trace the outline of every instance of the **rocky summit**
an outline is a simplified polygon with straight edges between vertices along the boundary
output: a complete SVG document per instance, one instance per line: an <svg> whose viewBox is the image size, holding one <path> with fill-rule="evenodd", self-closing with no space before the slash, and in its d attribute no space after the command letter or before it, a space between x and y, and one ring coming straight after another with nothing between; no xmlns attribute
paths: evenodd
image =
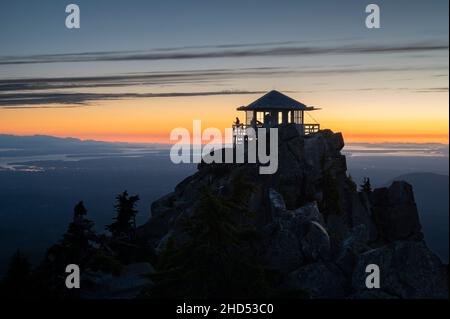
<svg viewBox="0 0 450 319"><path fill-rule="evenodd" d="M448 298L448 266L442 264L439 258L428 249L424 241L412 186L405 182L397 181L385 188L359 190L347 173L346 158L341 153L345 143L342 134L326 130L303 136L293 127L288 125L279 129L278 155L279 167L274 175L259 175L258 164L245 163L241 164L199 164L197 172L177 185L175 191L152 203L150 220L138 229L138 235L155 248L156 254L162 255L169 245L179 247L188 241L191 235L184 226L187 219L194 223L206 189L212 194L232 204L232 218L236 225L250 227L258 234L259 242L258 249L258 257L265 269L277 274L274 284L280 295L295 290L304 291L311 298ZM366 267L372 264L378 265L380 272L380 288L370 288L365 284L368 274Z"/></svg>

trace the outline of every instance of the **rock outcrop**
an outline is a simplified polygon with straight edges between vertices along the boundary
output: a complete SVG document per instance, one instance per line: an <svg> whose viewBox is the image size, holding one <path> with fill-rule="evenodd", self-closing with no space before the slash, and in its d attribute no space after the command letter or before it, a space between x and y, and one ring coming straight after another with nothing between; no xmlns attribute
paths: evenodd
<svg viewBox="0 0 450 319"><path fill-rule="evenodd" d="M183 229L183 221L194 216L204 189L233 203L234 211L233 217L238 225L250 225L257 230L261 238L261 259L266 268L279 273L277 289L307 291L312 298L448 298L448 268L429 250L424 242L412 187L407 182L397 181L387 188L376 189L370 192L358 192L356 186L348 176L345 156L340 153L345 144L341 134L327 130L301 137L295 128L289 125L279 129L278 170L274 175L259 175L257 164L199 164L198 172L182 181L173 192L153 203L151 218L147 223L138 229L138 234L161 253L169 240L172 245L180 245L189 238ZM368 289L365 285L368 264L377 264L380 269L381 285L379 289Z"/></svg>
<svg viewBox="0 0 450 319"><path fill-rule="evenodd" d="M428 249L423 241L396 241L391 244L367 251L359 255L357 263L355 267L352 279L353 286L356 291L356 296L366 292L367 290L364 284L367 274L365 271L366 265L375 264L379 266L381 274L380 292L399 298L448 298L448 276L447 267L443 266L439 258Z"/></svg>
<svg viewBox="0 0 450 319"><path fill-rule="evenodd" d="M409 183L394 181L390 187L377 189L373 193L373 207L375 220L378 225L379 234L381 238L388 242L396 240L419 240L423 239L419 217L413 194L412 186Z"/></svg>

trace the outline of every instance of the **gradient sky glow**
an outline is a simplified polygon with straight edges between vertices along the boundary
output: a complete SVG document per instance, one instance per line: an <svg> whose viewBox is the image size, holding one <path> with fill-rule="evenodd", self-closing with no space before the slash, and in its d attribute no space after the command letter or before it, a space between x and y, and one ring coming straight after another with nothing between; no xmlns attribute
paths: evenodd
<svg viewBox="0 0 450 319"><path fill-rule="evenodd" d="M448 1L364 1L358 0L336 1L151 1L73 0L81 8L81 30L65 29L65 7L70 1L17 1L0 2L0 133L25 135L44 134L113 141L167 142L171 129L178 127L192 127L192 119L202 119L204 127L229 127L237 114L236 107L249 103L270 89L277 89L307 104L323 108L311 115L324 127L343 132L346 141L435 142L448 143L449 106L448 81ZM376 2L381 8L381 30L368 30L365 26L365 5Z"/></svg>

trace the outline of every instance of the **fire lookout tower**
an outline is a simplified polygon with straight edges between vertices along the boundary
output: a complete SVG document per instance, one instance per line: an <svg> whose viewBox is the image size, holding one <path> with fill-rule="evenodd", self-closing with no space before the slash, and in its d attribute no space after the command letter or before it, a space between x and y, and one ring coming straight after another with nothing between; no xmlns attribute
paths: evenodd
<svg viewBox="0 0 450 319"><path fill-rule="evenodd" d="M245 122L241 123L238 118L233 125L233 139L234 143L241 143L247 140L247 128L253 128L256 132L258 128L280 128L287 125L294 125L302 136L320 131L320 123L310 124L305 123L305 112L318 110L318 108L308 106L285 95L275 90L273 90L246 106L237 107L237 111L245 111Z"/></svg>

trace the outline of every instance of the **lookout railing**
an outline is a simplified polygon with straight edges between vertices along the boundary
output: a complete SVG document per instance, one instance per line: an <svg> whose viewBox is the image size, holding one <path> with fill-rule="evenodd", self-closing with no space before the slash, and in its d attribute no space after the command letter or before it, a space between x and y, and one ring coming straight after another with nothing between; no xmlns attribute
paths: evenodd
<svg viewBox="0 0 450 319"><path fill-rule="evenodd" d="M258 128L262 128L267 127L263 124L257 124L256 127L251 125L245 124L233 124L232 129L233 127L233 139L234 143L242 143L247 140L249 135L247 131L249 128L253 128L256 132ZM318 132L320 131L320 124L294 124L301 135L306 135ZM269 127L271 126L266 126Z"/></svg>
<svg viewBox="0 0 450 319"><path fill-rule="evenodd" d="M298 124L298 126L302 126L303 128L303 135L307 135L309 134L318 132L320 129L320 124Z"/></svg>

